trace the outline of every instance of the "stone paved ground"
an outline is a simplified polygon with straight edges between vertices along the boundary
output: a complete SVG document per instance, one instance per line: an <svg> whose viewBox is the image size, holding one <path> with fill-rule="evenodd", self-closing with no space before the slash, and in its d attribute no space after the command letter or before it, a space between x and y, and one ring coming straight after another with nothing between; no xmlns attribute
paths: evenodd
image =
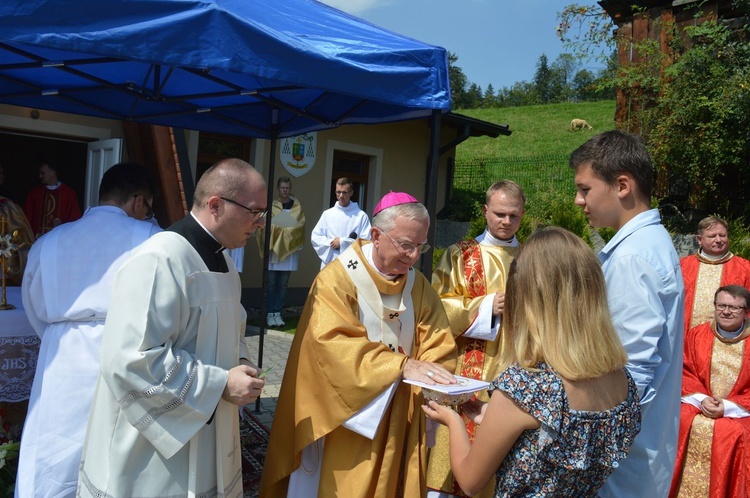
<svg viewBox="0 0 750 498"><path fill-rule="evenodd" d="M274 330L267 330L263 342L263 352L262 369L273 367L266 375L266 382L259 404L255 403L248 406L263 424L270 429L272 425L274 413L290 347L294 335ZM247 329L246 338L251 352L257 355L259 344L259 329L250 325ZM257 356L251 359L257 363Z"/></svg>

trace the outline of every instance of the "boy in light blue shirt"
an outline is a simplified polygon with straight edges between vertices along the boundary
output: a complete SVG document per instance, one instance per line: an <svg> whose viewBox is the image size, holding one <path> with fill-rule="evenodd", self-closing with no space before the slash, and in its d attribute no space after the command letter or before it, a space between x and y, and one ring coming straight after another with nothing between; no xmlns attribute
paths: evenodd
<svg viewBox="0 0 750 498"><path fill-rule="evenodd" d="M628 368L638 387L642 412L642 430L635 440L628 456L613 473L599 492L600 497L662 498L668 495L675 462L679 420L683 348L683 281L678 258L670 236L661 223L658 210L650 208L650 200L654 174L651 160L645 147L638 137L615 129L594 136L571 154L569 165L575 170L576 204L582 207L593 227L611 227L617 232L601 251L599 257L607 285L609 305L615 327L628 354Z"/></svg>

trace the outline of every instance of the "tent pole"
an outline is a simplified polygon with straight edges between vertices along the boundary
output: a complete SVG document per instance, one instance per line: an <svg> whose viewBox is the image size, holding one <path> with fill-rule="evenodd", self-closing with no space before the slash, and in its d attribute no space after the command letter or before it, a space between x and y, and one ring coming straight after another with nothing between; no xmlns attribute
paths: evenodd
<svg viewBox="0 0 750 498"><path fill-rule="evenodd" d="M259 331L258 362L258 367L262 369L263 363L264 339L266 331L267 297L269 275L268 264L270 260L270 249L272 210L272 205L274 198L275 154L278 131L278 118L279 114L278 109L273 109L272 116L270 146L270 154L267 184L267 205L268 213L266 217L266 221L262 263L261 304L261 311ZM261 397L256 398L255 409L255 413L259 413Z"/></svg>
<svg viewBox="0 0 750 498"><path fill-rule="evenodd" d="M427 208L430 218L430 224L428 234L428 242L431 247L429 251L422 256L421 266L421 270L425 277L430 281L432 272L432 260L435 241L437 202L438 180L438 167L442 114L440 110L434 109L430 121L430 150L427 162L425 193L425 207Z"/></svg>

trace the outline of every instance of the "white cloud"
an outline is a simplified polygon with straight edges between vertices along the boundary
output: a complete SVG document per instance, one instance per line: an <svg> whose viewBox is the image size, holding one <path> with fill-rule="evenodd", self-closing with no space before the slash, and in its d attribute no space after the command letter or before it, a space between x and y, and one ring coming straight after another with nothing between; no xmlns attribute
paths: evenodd
<svg viewBox="0 0 750 498"><path fill-rule="evenodd" d="M356 15L360 14L375 7L392 3L392 1L386 0L320 0L321 2L343 11Z"/></svg>

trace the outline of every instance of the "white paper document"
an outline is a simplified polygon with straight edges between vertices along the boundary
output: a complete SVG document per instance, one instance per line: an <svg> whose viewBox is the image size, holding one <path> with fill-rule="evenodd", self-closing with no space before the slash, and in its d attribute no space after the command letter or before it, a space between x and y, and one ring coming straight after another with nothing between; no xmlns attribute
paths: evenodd
<svg viewBox="0 0 750 498"><path fill-rule="evenodd" d="M460 376L455 376L457 382L456 384L446 385L440 384L430 385L419 381L404 379L404 382L424 388L453 395L485 390L491 383L483 381Z"/></svg>

